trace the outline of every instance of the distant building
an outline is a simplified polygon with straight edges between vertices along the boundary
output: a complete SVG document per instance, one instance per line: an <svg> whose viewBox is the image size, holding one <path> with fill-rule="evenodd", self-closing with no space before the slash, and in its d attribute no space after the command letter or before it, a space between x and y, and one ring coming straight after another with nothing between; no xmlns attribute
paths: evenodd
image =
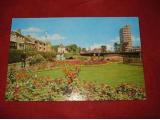
<svg viewBox="0 0 160 120"><path fill-rule="evenodd" d="M125 26L121 28L119 32L120 38L120 51L123 52L129 52L132 48L132 37L130 25L125 25Z"/></svg>
<svg viewBox="0 0 160 120"><path fill-rule="evenodd" d="M102 48L95 48L91 51L94 53L102 53Z"/></svg>
<svg viewBox="0 0 160 120"><path fill-rule="evenodd" d="M106 53L107 51L107 46L105 45L101 45L100 47L94 48L90 49L92 48L85 49L87 48L82 48L80 53Z"/></svg>
<svg viewBox="0 0 160 120"><path fill-rule="evenodd" d="M67 53L67 51L64 45L63 44L59 44L61 45L59 46L57 52L58 50L58 53L62 54Z"/></svg>
<svg viewBox="0 0 160 120"><path fill-rule="evenodd" d="M37 51L45 52L49 52L53 51L53 49L51 45L49 43L38 40L35 39L34 41L35 43L35 47Z"/></svg>
<svg viewBox="0 0 160 120"><path fill-rule="evenodd" d="M57 53L56 58L56 60L65 60L66 59L64 55L64 53L67 53L68 52L63 44L60 44L57 50L58 55Z"/></svg>
<svg viewBox="0 0 160 120"><path fill-rule="evenodd" d="M46 52L49 52L54 51L54 50L51 45L50 43L46 42L45 49Z"/></svg>
<svg viewBox="0 0 160 120"><path fill-rule="evenodd" d="M52 52L53 50L51 44L47 43L48 42L41 41L31 37L32 36L25 36L17 32L12 31L11 33L10 40L10 48L20 50L35 50L43 52Z"/></svg>

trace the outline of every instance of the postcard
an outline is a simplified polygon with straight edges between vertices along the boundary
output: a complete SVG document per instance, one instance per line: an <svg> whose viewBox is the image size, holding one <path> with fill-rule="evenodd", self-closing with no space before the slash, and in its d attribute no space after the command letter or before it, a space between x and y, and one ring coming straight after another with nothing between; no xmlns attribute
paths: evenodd
<svg viewBox="0 0 160 120"><path fill-rule="evenodd" d="M10 35L10 42L8 64L7 83L6 87L5 100L8 101L94 101L117 100L145 100L146 98L144 78L142 56L139 20L137 17L60 17L56 18L12 18L12 25Z"/></svg>

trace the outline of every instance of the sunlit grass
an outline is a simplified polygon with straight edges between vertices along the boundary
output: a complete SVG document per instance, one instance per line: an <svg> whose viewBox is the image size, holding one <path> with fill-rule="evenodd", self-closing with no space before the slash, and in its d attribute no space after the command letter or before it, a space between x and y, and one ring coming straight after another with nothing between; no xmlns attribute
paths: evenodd
<svg viewBox="0 0 160 120"><path fill-rule="evenodd" d="M144 87L144 82L143 67L141 66L132 65L128 64L112 63L106 63L108 64L98 65L83 65L81 66L81 70L79 74L79 79L85 81L91 81L99 83L106 83L110 85L115 86L121 83L127 83L134 84L139 86ZM63 78L65 77L63 71L62 67L55 67L55 69L51 70L46 70L37 72L35 73L39 76L49 76L53 78Z"/></svg>

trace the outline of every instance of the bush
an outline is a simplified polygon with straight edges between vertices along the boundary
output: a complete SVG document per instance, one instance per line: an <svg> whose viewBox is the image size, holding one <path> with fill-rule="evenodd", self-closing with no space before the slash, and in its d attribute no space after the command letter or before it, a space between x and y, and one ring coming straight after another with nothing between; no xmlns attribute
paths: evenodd
<svg viewBox="0 0 160 120"><path fill-rule="evenodd" d="M20 50L10 49L9 54L9 63L14 63L22 61L21 60L21 55L23 54L23 50Z"/></svg>
<svg viewBox="0 0 160 120"><path fill-rule="evenodd" d="M54 52L37 52L40 54L46 59L49 60L54 60L52 59L56 57L56 53Z"/></svg>
<svg viewBox="0 0 160 120"><path fill-rule="evenodd" d="M31 51L25 51L25 52L26 55L28 57L33 57L37 55L38 54L39 54L47 60L53 60L53 59L56 55L56 53L54 52L43 52L33 51L29 50ZM24 52L23 50L10 49L9 54L9 63L12 63L21 62L21 55L25 53L22 53Z"/></svg>
<svg viewBox="0 0 160 120"><path fill-rule="evenodd" d="M74 58L74 53L65 53L64 56L66 59L71 58L71 57Z"/></svg>
<svg viewBox="0 0 160 120"><path fill-rule="evenodd" d="M14 63L23 61L21 59L22 54L24 54L24 50L22 50L10 49L9 54L9 63ZM26 56L28 57L36 55L38 52L36 51L25 51Z"/></svg>
<svg viewBox="0 0 160 120"><path fill-rule="evenodd" d="M8 76L9 82L14 83L16 80L16 75L15 77L16 72L14 68L12 67L11 66L8 70Z"/></svg>
<svg viewBox="0 0 160 120"><path fill-rule="evenodd" d="M85 56L77 55L76 58L83 61L87 60L91 57Z"/></svg>
<svg viewBox="0 0 160 120"><path fill-rule="evenodd" d="M142 88L138 88L138 87L134 85L131 85L124 83L120 85L115 88L118 95L118 99L128 99L132 100L141 99L145 99L145 97L144 90ZM123 97L126 96L126 98Z"/></svg>
<svg viewBox="0 0 160 120"><path fill-rule="evenodd" d="M29 63L31 65L37 64L41 63L45 61L45 59L42 55L38 54L33 56L32 56Z"/></svg>
<svg viewBox="0 0 160 120"><path fill-rule="evenodd" d="M33 56L39 53L36 51L26 51L26 54L28 57Z"/></svg>
<svg viewBox="0 0 160 120"><path fill-rule="evenodd" d="M91 100L89 101L98 100L145 100L146 98L145 91L141 88L137 86L130 84L124 83L116 86L112 86L108 85L105 83L99 83L88 81L84 81L79 79L78 77L80 70L81 69L77 66L73 66L65 64L63 70L65 77L61 78L52 79L51 77L47 75L46 77L38 76L34 73L25 69L20 69L22 70L15 71L15 66L9 68L7 83L8 81L7 87L6 96L5 96L7 100L28 101L52 101L77 100ZM32 59L33 64L41 63L41 62L45 61L45 58L39 54L35 55ZM45 68L42 63L37 66L41 66L43 68ZM76 94L79 94L78 99L76 95Z"/></svg>
<svg viewBox="0 0 160 120"><path fill-rule="evenodd" d="M142 89L132 85L126 84L122 84L115 87L110 86L104 83L99 84L92 82L86 82L78 80L78 79L73 81L72 83L68 84L68 78L60 78L52 79L52 78L48 76L44 77L36 76L28 72L24 69L23 71L18 71L16 74L16 80L14 76L10 78L14 80L14 82L10 82L8 78L8 82L6 94L6 100L27 101L54 101L75 100L81 100L81 96L83 101L84 100L91 100L89 101L98 100L144 100L145 98L145 93ZM75 92L76 93L80 96L77 99L76 96L73 96Z"/></svg>

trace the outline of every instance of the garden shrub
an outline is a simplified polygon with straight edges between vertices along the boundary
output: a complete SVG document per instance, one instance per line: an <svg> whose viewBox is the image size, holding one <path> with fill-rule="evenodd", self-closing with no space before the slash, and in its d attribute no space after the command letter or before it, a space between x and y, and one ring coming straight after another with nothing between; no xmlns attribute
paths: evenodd
<svg viewBox="0 0 160 120"><path fill-rule="evenodd" d="M9 63L14 63L22 61L21 60L21 55L23 54L23 50L20 50L10 49L9 54Z"/></svg>
<svg viewBox="0 0 160 120"><path fill-rule="evenodd" d="M98 84L91 82L90 83L88 82L86 83L85 84L85 93L87 97L87 100L115 100L116 98L116 92L114 88L106 84Z"/></svg>
<svg viewBox="0 0 160 120"><path fill-rule="evenodd" d="M38 64L44 62L46 60L42 55L38 54L33 56L32 56L29 63L31 65Z"/></svg>
<svg viewBox="0 0 160 120"><path fill-rule="evenodd" d="M8 77L9 81L13 84L16 80L16 75L15 77L16 72L14 68L12 67L11 66L8 70Z"/></svg>
<svg viewBox="0 0 160 120"><path fill-rule="evenodd" d="M67 59L72 58L70 57L74 58L75 53L64 53L64 57Z"/></svg>
<svg viewBox="0 0 160 120"><path fill-rule="evenodd" d="M32 57L38 54L39 54L45 58L47 60L54 60L52 59L56 57L56 53L54 52L42 52L30 50L31 51L26 50L25 53L26 54L27 58L30 57ZM24 54L23 52L25 51L23 50L10 49L9 54L9 63L12 63L21 62L21 55Z"/></svg>
<svg viewBox="0 0 160 120"><path fill-rule="evenodd" d="M28 57L33 56L39 53L36 51L26 51L26 54Z"/></svg>
<svg viewBox="0 0 160 120"><path fill-rule="evenodd" d="M88 60L90 57L78 55L77 54L76 58L83 61Z"/></svg>
<svg viewBox="0 0 160 120"><path fill-rule="evenodd" d="M56 57L56 53L54 52L37 52L40 54L47 60L48 60L52 61L54 57L55 58Z"/></svg>
<svg viewBox="0 0 160 120"><path fill-rule="evenodd" d="M130 100L135 99L141 99L145 98L145 94L143 93L145 93L143 89L139 88L138 87L134 85L131 85L124 83L120 85L115 88L117 93L119 96L118 95L119 98L117 99L123 99L120 97L124 96L128 97L125 99L132 99Z"/></svg>
<svg viewBox="0 0 160 120"><path fill-rule="evenodd" d="M92 101L97 100L144 100L145 98L145 91L141 88L134 85L124 83L113 87L104 83L98 83L87 81L85 81L78 79L79 71L80 73L80 68L76 66L66 65L64 65L64 69L63 70L65 77L61 78L52 79L51 77L47 76L46 77L38 76L30 71L23 69L19 71L15 71L12 67L9 69L7 83L8 81L6 95L6 100L27 101L60 101L69 100L69 99L74 92L78 92L79 95L83 96L83 100L88 100ZM43 62L44 58L39 54L33 57L37 58L32 60L38 60L33 62L34 64L38 63L42 60Z"/></svg>
<svg viewBox="0 0 160 120"><path fill-rule="evenodd" d="M68 100L73 91L77 91L80 95L84 96L85 100L92 100L90 101L97 100L141 100L145 99L145 95L143 90L142 92L140 88L130 88L126 85L122 87L122 85L120 85L116 87L112 87L108 85L104 84L98 84L91 82L85 82L79 81L77 80L68 85L68 83L66 79L62 78L52 79L53 78L41 77L30 76L26 79L22 78L22 77L17 81L13 83L10 82L7 86L6 98L7 100L26 101L51 101L60 100L60 101L64 100ZM135 94L133 95L132 96L132 92ZM136 91L131 91L133 90L137 90Z"/></svg>

